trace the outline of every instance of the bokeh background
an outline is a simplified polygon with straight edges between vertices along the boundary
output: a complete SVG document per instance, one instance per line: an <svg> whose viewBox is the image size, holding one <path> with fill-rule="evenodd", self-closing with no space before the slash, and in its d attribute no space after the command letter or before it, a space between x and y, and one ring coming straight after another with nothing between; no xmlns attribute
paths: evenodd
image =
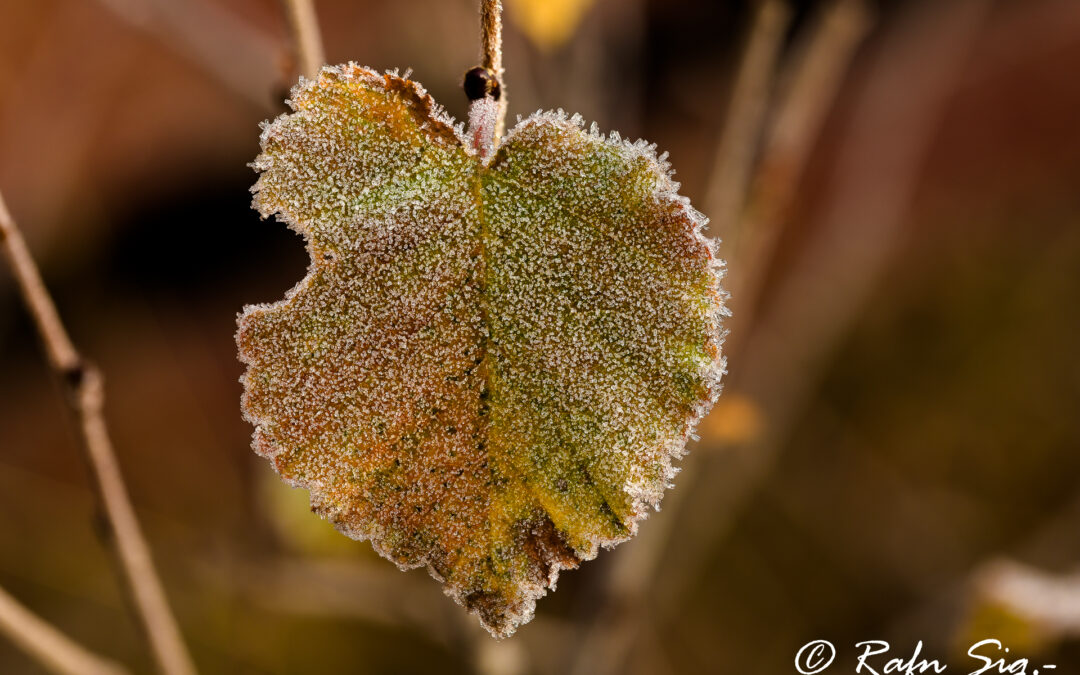
<svg viewBox="0 0 1080 675"><path fill-rule="evenodd" d="M825 637L838 645L837 673L854 672L855 642L883 638L904 658L921 639L926 653L968 673L967 645L989 637L1064 674L1080 668L1080 5L1074 0L852 0L749 3L712 0L506 0L505 61L510 116L559 106L669 152L684 193L709 216L731 269L730 378L661 511L643 524L640 537L561 577L558 592L540 601L537 619L508 641L492 642L421 570L403 573L307 512L306 493L289 489L249 448L250 427L240 417L234 318L244 303L276 301L307 268L302 240L274 221L261 222L249 206L259 122L280 113L296 64L280 4L273 0L0 0L0 189L22 227L76 342L107 374L107 412L122 467L186 639L204 673L792 673L794 653L808 640ZM145 673L153 666L103 542L86 464L7 270L0 271L0 585L83 644ZM459 79L479 59L477 3L465 0L316 0L328 61L407 69L459 120L466 110ZM0 673L37 673L41 667L0 638Z"/></svg>

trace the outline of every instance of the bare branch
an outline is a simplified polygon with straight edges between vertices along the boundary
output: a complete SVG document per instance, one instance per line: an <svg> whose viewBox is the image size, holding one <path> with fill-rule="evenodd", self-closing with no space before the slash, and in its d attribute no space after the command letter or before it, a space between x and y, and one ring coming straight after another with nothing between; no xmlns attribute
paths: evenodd
<svg viewBox="0 0 1080 675"><path fill-rule="evenodd" d="M816 141L856 52L873 23L872 11L865 0L836 0L823 10L794 49L782 76L772 118L766 131L760 160L751 183L747 204L727 245L734 253L727 285L736 308L727 349L736 354L753 321L761 286L783 228L782 220L786 215Z"/></svg>
<svg viewBox="0 0 1080 675"><path fill-rule="evenodd" d="M0 588L0 632L6 633L16 645L50 671L62 675L126 675L128 671L117 663L92 653L40 618L7 593L4 589Z"/></svg>
<svg viewBox="0 0 1080 675"><path fill-rule="evenodd" d="M64 328L52 301L22 237L8 211L5 202L0 193L0 245L12 269L16 283L37 329L52 369L62 374L73 372L79 368L80 359Z"/></svg>
<svg viewBox="0 0 1080 675"><path fill-rule="evenodd" d="M82 443L92 470L115 552L134 604L161 671L167 675L189 675L195 672L173 616L128 495L108 434L103 414L104 391L102 374L94 367L84 361L71 342L20 231L0 195L0 249L10 265L21 297L33 319L50 366L65 388L68 403L78 422Z"/></svg>
<svg viewBox="0 0 1080 675"><path fill-rule="evenodd" d="M290 28L292 33L297 56L300 74L309 79L314 79L325 62L323 46L316 13L314 7L313 0L282 0Z"/></svg>
<svg viewBox="0 0 1080 675"><path fill-rule="evenodd" d="M774 84L776 65L783 46L784 36L791 19L791 9L784 0L761 0L756 6L736 74L704 203L715 230L723 237L734 227L742 212L748 185L757 153L769 98Z"/></svg>
<svg viewBox="0 0 1080 675"><path fill-rule="evenodd" d="M507 108L507 100L504 73L502 49L502 0L481 0L481 66L486 69L496 78L498 95L494 97L495 118L492 133L495 146L505 131L505 120ZM472 108L483 104L478 101L473 101Z"/></svg>
<svg viewBox="0 0 1080 675"><path fill-rule="evenodd" d="M925 158L989 6L989 0L966 0L945 5L931 3L911 9L884 40L872 63L872 70L856 99L855 110L837 159L836 177L827 192L822 222L778 285L773 299L742 343L745 347L738 356L739 368L726 386L760 404L769 421L763 438L751 447L726 448L725 461L696 466L698 484L710 487L687 496L689 508L715 514L706 525L689 523L681 531L682 573L665 577L657 596L671 603L685 591L688 581L698 578L709 550L725 535L743 505L764 481L829 357L892 259ZM902 100L894 95L898 87L908 87Z"/></svg>
<svg viewBox="0 0 1080 675"><path fill-rule="evenodd" d="M501 0L481 0L481 24L482 66L492 71L501 79L503 74L502 53L502 13Z"/></svg>

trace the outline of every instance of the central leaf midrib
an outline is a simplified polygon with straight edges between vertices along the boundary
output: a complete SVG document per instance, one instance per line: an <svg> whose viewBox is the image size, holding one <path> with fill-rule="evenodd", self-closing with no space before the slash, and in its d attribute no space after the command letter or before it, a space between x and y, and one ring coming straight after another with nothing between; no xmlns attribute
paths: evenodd
<svg viewBox="0 0 1080 675"><path fill-rule="evenodd" d="M484 180L489 172L494 173L491 168L480 166L470 180L477 211L479 244L478 264L482 281L480 292L479 312L484 331L480 347L481 364L478 370L484 380L484 386L488 393L487 399L478 402L477 410L478 414L487 406L487 416L485 430L485 452L489 458L489 467L493 474L493 479L497 479L496 469L510 474L503 477L516 482L529 491L532 504L547 513L548 509L543 505L547 501L541 491L543 486L534 484L525 473L512 462L495 462L490 460L493 450L490 444L490 429L494 425L497 412L496 400L491 394L496 388L496 372L489 358L492 352L493 339L489 308L491 302L489 273L490 263L487 243L490 232L486 207L484 200ZM610 509L623 531L626 527L624 521L629 515L613 508L610 495L595 483L591 483L590 488L604 505ZM587 468L591 463L590 458L582 456L579 448L571 446L570 450L576 464ZM571 412L560 406L559 415ZM489 536L495 523L489 519ZM526 518L528 514L517 513L516 518ZM493 546L497 543L495 537L490 537Z"/></svg>

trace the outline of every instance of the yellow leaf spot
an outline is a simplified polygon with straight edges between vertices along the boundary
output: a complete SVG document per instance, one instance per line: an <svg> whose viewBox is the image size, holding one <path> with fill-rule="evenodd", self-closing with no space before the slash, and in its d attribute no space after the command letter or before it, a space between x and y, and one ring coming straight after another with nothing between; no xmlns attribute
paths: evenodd
<svg viewBox="0 0 1080 675"><path fill-rule="evenodd" d="M550 51L557 49L567 42L576 30L585 13L593 4L595 0L507 0L510 8L508 15L518 28L527 35L532 42L543 50Z"/></svg>

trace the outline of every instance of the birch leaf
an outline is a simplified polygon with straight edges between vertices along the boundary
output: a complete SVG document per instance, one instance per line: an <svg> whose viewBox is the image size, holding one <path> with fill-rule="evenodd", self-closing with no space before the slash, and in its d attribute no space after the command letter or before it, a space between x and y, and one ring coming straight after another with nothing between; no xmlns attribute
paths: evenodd
<svg viewBox="0 0 1080 675"><path fill-rule="evenodd" d="M310 490L312 508L350 537L370 540L377 551L403 568L424 567L495 636L506 636L532 617L536 599L554 586L559 573L632 536L650 507L657 507L693 427L719 393L723 266L700 232L704 219L690 207L652 146L599 135L563 113L537 113L513 128L486 166L465 146L461 132L417 83L352 65L330 68L293 90L292 112L263 127L254 205L264 218L274 214L305 237L312 261L307 276L277 304L247 306L238 323L246 418L255 425L253 445L290 484Z"/></svg>

